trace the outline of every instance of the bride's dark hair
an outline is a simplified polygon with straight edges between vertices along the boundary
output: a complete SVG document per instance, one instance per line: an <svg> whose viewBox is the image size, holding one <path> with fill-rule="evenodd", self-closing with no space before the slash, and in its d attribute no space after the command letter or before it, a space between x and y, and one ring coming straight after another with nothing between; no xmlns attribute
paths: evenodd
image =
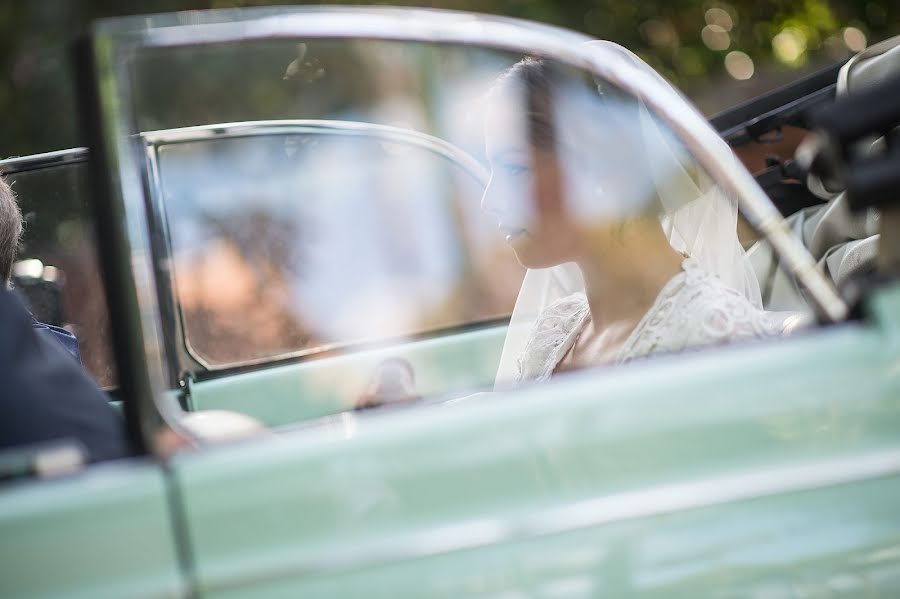
<svg viewBox="0 0 900 599"><path fill-rule="evenodd" d="M554 93L561 80L560 73L543 59L535 57L526 57L509 68L494 84L493 93L508 89L508 85L515 85L524 93L529 141L536 146L545 149L552 149L556 143L556 128L553 116Z"/></svg>
<svg viewBox="0 0 900 599"><path fill-rule="evenodd" d="M554 149L559 140L556 108L560 102L561 94L576 94L588 100L591 114L581 115L603 120L606 125L614 124L624 132L638 124L638 101L622 92L600 84L586 72L535 56L528 56L513 65L498 78L492 87L491 94L499 94L513 86L521 92L527 118L528 140L537 147L550 150ZM579 125L590 126L591 121ZM566 117L577 118L575 114Z"/></svg>

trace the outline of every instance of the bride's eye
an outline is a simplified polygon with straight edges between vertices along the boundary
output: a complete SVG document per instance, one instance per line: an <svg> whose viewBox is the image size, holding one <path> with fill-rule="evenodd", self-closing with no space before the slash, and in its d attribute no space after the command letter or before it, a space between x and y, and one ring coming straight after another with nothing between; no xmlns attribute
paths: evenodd
<svg viewBox="0 0 900 599"><path fill-rule="evenodd" d="M506 173L511 176L516 176L524 174L530 172L530 167L526 165L518 164L508 163L503 165L503 168Z"/></svg>

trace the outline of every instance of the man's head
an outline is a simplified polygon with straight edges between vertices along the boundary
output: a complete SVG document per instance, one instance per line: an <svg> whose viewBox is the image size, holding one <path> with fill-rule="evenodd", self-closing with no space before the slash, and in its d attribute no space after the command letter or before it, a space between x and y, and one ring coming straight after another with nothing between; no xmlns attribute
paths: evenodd
<svg viewBox="0 0 900 599"><path fill-rule="evenodd" d="M13 191L0 175L0 281L7 283L11 275L12 266L15 259L23 227L21 213Z"/></svg>

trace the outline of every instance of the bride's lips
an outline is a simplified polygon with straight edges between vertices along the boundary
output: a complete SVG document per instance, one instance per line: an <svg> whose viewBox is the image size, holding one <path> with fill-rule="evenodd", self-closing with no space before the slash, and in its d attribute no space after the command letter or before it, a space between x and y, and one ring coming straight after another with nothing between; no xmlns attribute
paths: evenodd
<svg viewBox="0 0 900 599"><path fill-rule="evenodd" d="M500 225L501 232L505 235L505 239L508 244L523 235L528 232L523 228Z"/></svg>

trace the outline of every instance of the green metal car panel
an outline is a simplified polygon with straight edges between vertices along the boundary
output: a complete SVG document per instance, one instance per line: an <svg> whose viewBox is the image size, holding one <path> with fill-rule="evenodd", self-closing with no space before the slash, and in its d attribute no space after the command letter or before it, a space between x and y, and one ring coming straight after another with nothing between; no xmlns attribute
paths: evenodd
<svg viewBox="0 0 900 599"><path fill-rule="evenodd" d="M170 488L163 467L149 460L137 459L110 463L64 479L43 481L39 480L2 489L0 498L0 596L14 598L48 597L113 598L156 598L184 596L186 583L177 552L174 516L169 500Z"/></svg>
<svg viewBox="0 0 900 599"><path fill-rule="evenodd" d="M586 375L540 389L404 413L341 421L296 435L179 457L173 465L183 496L198 585L207 596L283 596L304 591L316 595L435 596L493 596L503 593L538 593L558 587L575 596L611 593L747 596L768 589L779 594L807 587L857 597L862 587L883 595L895 588L900 562L900 513L893 508L900 500L900 444L898 440L900 379L895 348L898 330L888 324L882 327L843 326L773 343L760 343ZM892 322L899 305L882 298L886 324Z"/></svg>
<svg viewBox="0 0 900 599"><path fill-rule="evenodd" d="M529 597L848 597L893 597L900 579L896 559L898 536L887 531L896 530L895 499L899 490L897 478L868 480L858 485L829 487L812 493L789 493L712 507L699 511L686 511L541 538L337 573L300 575L295 569L281 577L268 572L261 578L228 577L222 586L202 586L203 596L218 597ZM845 534L823 530L822 520L841 522Z"/></svg>
<svg viewBox="0 0 900 599"><path fill-rule="evenodd" d="M191 410L221 409L238 411L252 416L268 426L287 425L345 411L354 407L346 404L347 386L361 388L378 364L386 358L403 357L417 370L417 388L426 396L439 393L452 386L467 388L490 388L495 374L494 364L499 363L506 327L494 326L473 331L441 336L397 346L356 352L335 357L320 359L191 383L189 395ZM435 364L444 364L446 368L435 368Z"/></svg>

